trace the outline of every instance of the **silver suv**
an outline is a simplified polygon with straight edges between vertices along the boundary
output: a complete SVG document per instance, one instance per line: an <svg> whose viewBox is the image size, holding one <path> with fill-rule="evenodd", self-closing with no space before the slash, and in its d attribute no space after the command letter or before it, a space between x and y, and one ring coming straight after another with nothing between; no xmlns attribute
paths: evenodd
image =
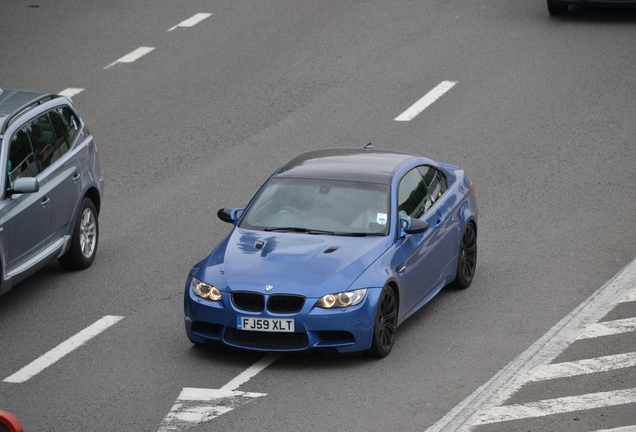
<svg viewBox="0 0 636 432"><path fill-rule="evenodd" d="M103 182L97 149L92 136L68 98L54 94L0 89L0 295L6 293L14 285L55 259L65 268L80 269L88 267L94 260L98 244L98 218L103 190Z"/></svg>

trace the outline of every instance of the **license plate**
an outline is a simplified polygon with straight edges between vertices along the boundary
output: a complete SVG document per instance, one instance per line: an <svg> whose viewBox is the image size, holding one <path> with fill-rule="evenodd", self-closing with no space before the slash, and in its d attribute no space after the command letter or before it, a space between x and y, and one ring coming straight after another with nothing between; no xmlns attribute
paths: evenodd
<svg viewBox="0 0 636 432"><path fill-rule="evenodd" d="M294 321L293 319L280 319L258 318L243 317L237 316L236 328L240 330L270 332L294 332L295 328Z"/></svg>

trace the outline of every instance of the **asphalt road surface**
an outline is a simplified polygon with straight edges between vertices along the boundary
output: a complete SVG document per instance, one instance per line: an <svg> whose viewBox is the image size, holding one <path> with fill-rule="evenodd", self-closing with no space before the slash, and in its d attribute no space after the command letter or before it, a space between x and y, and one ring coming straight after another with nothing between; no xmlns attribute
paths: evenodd
<svg viewBox="0 0 636 432"><path fill-rule="evenodd" d="M563 18L550 18L544 1L272 0L156 1L0 0L0 87L74 93L73 100L96 139L106 183L98 254L92 268L69 273L53 263L0 298L0 408L16 414L27 431L189 430L194 431L425 430L460 425L439 423L528 350L543 353L539 341L636 258L636 10L571 9ZM271 356L229 349L197 349L184 336L182 295L186 274L231 228L216 218L218 208L244 205L272 171L302 150L332 147L362 147L370 141L376 147L416 153L463 167L475 183L480 210L478 269L472 287L464 292L445 290L399 328L393 352L385 359L312 355ZM562 363L623 354L622 368L528 383L500 403L517 406L547 400L555 407L567 397L596 394L603 400L622 397L622 403L600 407L569 399L575 409L477 425L474 430L587 431L622 428L636 424L635 332L628 327L636 315L636 299L628 296L636 282L623 273L625 293L595 321L626 320L626 333L575 340L549 361ZM70 340L78 347L22 381L7 379ZM456 84L408 122L394 120L444 80ZM103 328L84 341L72 338L96 323ZM191 422L169 416L188 406Z"/></svg>

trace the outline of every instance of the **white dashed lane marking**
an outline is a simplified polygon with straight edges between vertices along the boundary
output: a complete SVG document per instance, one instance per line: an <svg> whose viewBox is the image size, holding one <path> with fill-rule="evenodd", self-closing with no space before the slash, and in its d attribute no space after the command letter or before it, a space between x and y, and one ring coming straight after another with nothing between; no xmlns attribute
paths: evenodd
<svg viewBox="0 0 636 432"><path fill-rule="evenodd" d="M141 47L119 59L103 68L107 69L117 64L124 63L131 63L137 60L147 54L151 52L156 48L153 47Z"/></svg>
<svg viewBox="0 0 636 432"><path fill-rule="evenodd" d="M64 96L69 98L69 99L76 95L85 90L86 89L80 88L67 88L59 93L59 95Z"/></svg>
<svg viewBox="0 0 636 432"><path fill-rule="evenodd" d="M179 27L191 27L197 24L212 15L213 14L207 13L200 13L196 14L192 17L188 19L183 21L175 26L174 26L167 30L167 31L171 31Z"/></svg>
<svg viewBox="0 0 636 432"><path fill-rule="evenodd" d="M75 335L32 362L4 380L4 382L15 383L21 383L26 381L43 370L56 362L71 352L87 342L121 320L123 316L105 316L90 326Z"/></svg>
<svg viewBox="0 0 636 432"><path fill-rule="evenodd" d="M452 81L443 81L434 88L394 120L397 121L410 121L443 95L457 83Z"/></svg>

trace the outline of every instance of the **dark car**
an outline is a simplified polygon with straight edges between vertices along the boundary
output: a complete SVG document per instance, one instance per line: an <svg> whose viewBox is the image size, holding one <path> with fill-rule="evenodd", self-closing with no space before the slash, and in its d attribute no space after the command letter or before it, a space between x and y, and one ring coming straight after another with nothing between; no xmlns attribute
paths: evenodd
<svg viewBox="0 0 636 432"><path fill-rule="evenodd" d="M102 200L103 182L97 149L91 134L69 99L59 95L29 91L0 90L0 295L6 293L14 285L56 258L63 267L81 269L91 266L97 250L99 229L98 216Z"/></svg>
<svg viewBox="0 0 636 432"><path fill-rule="evenodd" d="M636 7L636 0L547 0L547 6L550 15L561 15L566 14L570 5L575 6L613 7L628 7L632 8Z"/></svg>
<svg viewBox="0 0 636 432"><path fill-rule="evenodd" d="M239 208L223 208L218 214L221 219L234 225L231 232L207 257L192 268L186 281L184 301L186 334L195 345L212 341L250 350L280 352L318 350L348 353L365 351L374 356L386 356L392 349L397 327L450 283L461 290L471 284L476 269L478 209L473 184L459 167L410 154L370 149L325 149L300 154L279 168L265 183L244 210Z"/></svg>

